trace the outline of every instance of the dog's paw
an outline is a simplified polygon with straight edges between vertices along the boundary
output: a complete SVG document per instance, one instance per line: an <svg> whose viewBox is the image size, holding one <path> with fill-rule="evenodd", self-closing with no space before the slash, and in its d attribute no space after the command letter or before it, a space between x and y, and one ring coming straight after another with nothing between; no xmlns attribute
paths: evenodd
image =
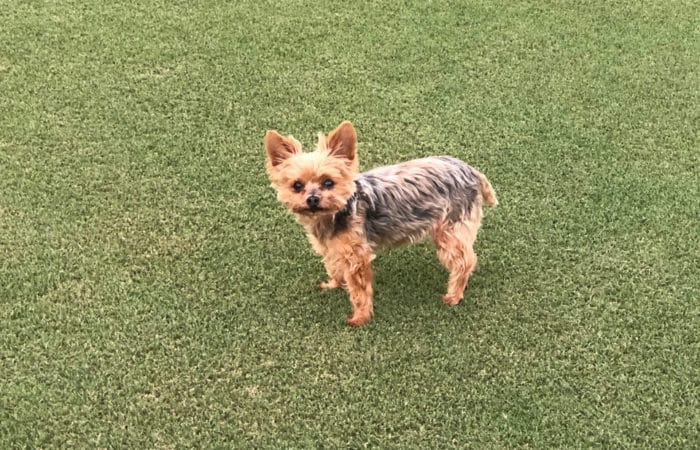
<svg viewBox="0 0 700 450"><path fill-rule="evenodd" d="M354 327L360 327L367 323L370 319L371 317L370 315L360 314L355 314L347 318L347 322L349 326Z"/></svg>
<svg viewBox="0 0 700 450"><path fill-rule="evenodd" d="M458 304L459 304L462 299L462 297L458 297L448 294L447 294L442 297L443 304L444 303L447 305L454 306Z"/></svg>
<svg viewBox="0 0 700 450"><path fill-rule="evenodd" d="M320 283L320 287L325 290L336 289L341 287L341 285L337 280L334 279Z"/></svg>

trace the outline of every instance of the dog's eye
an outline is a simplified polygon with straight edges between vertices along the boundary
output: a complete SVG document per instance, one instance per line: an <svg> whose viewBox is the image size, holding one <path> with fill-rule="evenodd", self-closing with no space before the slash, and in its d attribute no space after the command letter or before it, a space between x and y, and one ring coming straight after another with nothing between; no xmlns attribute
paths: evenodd
<svg viewBox="0 0 700 450"><path fill-rule="evenodd" d="M304 184L299 181L295 181L292 187L295 192L300 192L303 190L304 186Z"/></svg>
<svg viewBox="0 0 700 450"><path fill-rule="evenodd" d="M330 179L326 179L323 184L326 189L331 189L334 185L334 181Z"/></svg>

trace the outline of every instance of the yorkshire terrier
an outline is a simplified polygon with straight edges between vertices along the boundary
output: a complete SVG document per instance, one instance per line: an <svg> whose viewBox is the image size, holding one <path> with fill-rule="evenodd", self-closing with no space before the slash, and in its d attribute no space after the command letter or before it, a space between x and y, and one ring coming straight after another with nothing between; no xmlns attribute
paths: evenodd
<svg viewBox="0 0 700 450"><path fill-rule="evenodd" d="M322 256L329 280L320 284L323 289L346 288L354 311L347 320L349 325L357 327L367 323L373 315L373 295L371 262L378 248L416 242L429 235L434 241L440 262L450 271L447 291L442 300L449 305L458 305L478 259L472 247L481 224L483 204L496 205L497 199L492 186L483 174L460 160L447 156L429 157L359 172L356 132L351 122L345 121L327 136L320 132L317 148L314 152L303 152L301 144L291 136L284 137L274 130L266 132L267 171L280 200L292 211L303 226L314 250Z"/></svg>

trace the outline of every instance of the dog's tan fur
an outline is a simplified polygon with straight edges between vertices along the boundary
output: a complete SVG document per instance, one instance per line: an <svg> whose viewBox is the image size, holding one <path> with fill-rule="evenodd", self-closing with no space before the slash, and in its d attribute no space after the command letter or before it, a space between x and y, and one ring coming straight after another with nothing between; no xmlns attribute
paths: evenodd
<svg viewBox="0 0 700 450"><path fill-rule="evenodd" d="M371 262L377 248L417 241L428 236L434 241L440 261L450 271L447 292L442 298L446 304L457 305L478 260L472 248L481 224L483 204L496 205L497 201L493 188L484 175L472 167L452 157L430 157L378 168L359 174L356 133L352 123L345 121L327 136L320 134L317 150L304 154L301 144L291 136L284 137L275 131L268 131L265 137L268 174L281 202L291 210L305 229L314 250L322 256L330 280L320 284L325 289L344 287L348 292L354 310L347 322L352 326L361 326L372 318L373 295Z"/></svg>

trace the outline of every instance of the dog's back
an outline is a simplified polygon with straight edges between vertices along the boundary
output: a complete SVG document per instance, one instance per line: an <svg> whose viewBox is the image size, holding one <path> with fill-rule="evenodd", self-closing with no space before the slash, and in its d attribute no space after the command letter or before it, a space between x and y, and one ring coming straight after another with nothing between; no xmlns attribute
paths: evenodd
<svg viewBox="0 0 700 450"><path fill-rule="evenodd" d="M390 166L379 167L362 173L357 181L358 191L358 213L365 218L365 231L368 241L375 246L392 246L421 239L426 236L437 223L442 221L455 222L467 220L476 207L480 216L482 203L494 204L496 200L493 190L484 176L474 168L455 158L443 156L413 160Z"/></svg>

